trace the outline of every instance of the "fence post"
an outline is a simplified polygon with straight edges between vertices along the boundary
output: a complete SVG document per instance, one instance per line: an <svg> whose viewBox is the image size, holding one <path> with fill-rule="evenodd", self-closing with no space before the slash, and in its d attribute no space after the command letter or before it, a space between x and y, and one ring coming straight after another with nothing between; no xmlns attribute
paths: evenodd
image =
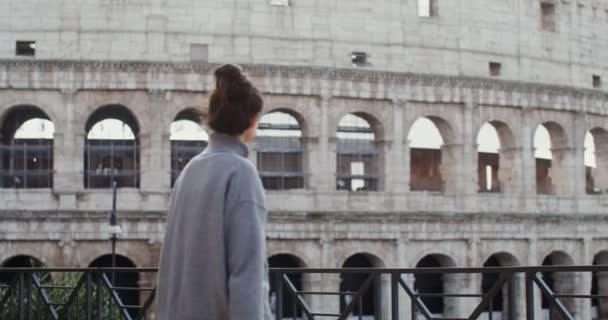
<svg viewBox="0 0 608 320"><path fill-rule="evenodd" d="M533 320L535 319L534 310L535 309L534 302L534 288L533 284L532 275L530 272L526 272L525 275L526 298L526 319L529 320Z"/></svg>
<svg viewBox="0 0 608 320"><path fill-rule="evenodd" d="M508 305L509 319L512 320L516 320L517 318L516 301L516 278L515 274L511 274L511 275L507 284L508 286Z"/></svg>
<svg viewBox="0 0 608 320"><path fill-rule="evenodd" d="M396 272L392 272L394 273L391 273L391 305L392 315L391 319L394 320L399 320L399 302L398 277L400 277L400 274Z"/></svg>
<svg viewBox="0 0 608 320"><path fill-rule="evenodd" d="M276 272L274 273L275 285L275 297L276 295L275 302L275 319L277 320L281 320L282 318L283 312L282 308L283 304L283 291L282 272Z"/></svg>

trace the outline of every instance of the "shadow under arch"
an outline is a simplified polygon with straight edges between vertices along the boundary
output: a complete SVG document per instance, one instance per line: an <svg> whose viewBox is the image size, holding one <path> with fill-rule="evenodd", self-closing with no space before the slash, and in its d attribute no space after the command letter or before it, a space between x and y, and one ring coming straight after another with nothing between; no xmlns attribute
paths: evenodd
<svg viewBox="0 0 608 320"><path fill-rule="evenodd" d="M15 255L3 261L0 267L5 268L44 268L48 266L37 258L29 255ZM11 272L0 272L0 283L7 284L9 285L15 283L18 279L18 274Z"/></svg>
<svg viewBox="0 0 608 320"><path fill-rule="evenodd" d="M414 274L414 290L421 294L439 294L454 293L457 289L457 278L452 274L428 273ZM449 298L426 296L421 296L421 300L432 314L445 316L450 313L452 308L456 303L453 298ZM433 253L425 256L417 262L415 268L433 268L456 267L456 263L454 259L449 256L444 254Z"/></svg>
<svg viewBox="0 0 608 320"><path fill-rule="evenodd" d="M573 273L563 272L542 272L542 278L552 291L557 294L574 294L576 290L576 277ZM574 259L566 252L559 250L554 250L543 259L542 266L574 265ZM550 305L549 301L545 295L542 295L541 302L541 306L545 315L553 319L559 319L559 315L554 308L549 309ZM575 300L571 298L560 298L561 301L570 313L575 312Z"/></svg>
<svg viewBox="0 0 608 320"><path fill-rule="evenodd" d="M382 304L381 297L382 284L380 278L376 278L369 289L363 294L358 302L355 302L355 306L351 315L358 316L372 316L377 317ZM352 295L340 295L340 312L343 312L348 304L351 303L354 294L360 290L370 275L365 273L342 273L340 276L341 279L339 287L339 292L352 292ZM342 268L377 268L385 266L383 262L379 257L369 253L358 253L350 256L343 263Z"/></svg>
<svg viewBox="0 0 608 320"><path fill-rule="evenodd" d="M276 254L268 258L268 264L269 268L306 268L304 261L296 255L282 253ZM282 294L282 302L283 318L302 317L302 310L296 307L294 296L288 290L284 288ZM271 274L269 274L269 281L270 287L269 294L270 304L272 312L276 314L277 297L276 296L276 284L277 279ZM288 273L286 275L294 287L298 291L303 291L304 287L303 282L303 275L298 273Z"/></svg>
<svg viewBox="0 0 608 320"><path fill-rule="evenodd" d="M113 282L113 286L124 288L139 288L139 273L135 272L115 272L113 276L111 273L106 273L107 277ZM138 306L140 299L139 295L141 294L136 290L118 290L117 292L121 300L124 305ZM106 254L96 258L89 264L88 268L112 268L112 254ZM133 268L137 267L132 260L125 256L116 254L115 266L118 268ZM138 309L129 309L128 312L133 317L137 316Z"/></svg>
<svg viewBox="0 0 608 320"><path fill-rule="evenodd" d="M492 300L489 311L493 312L493 318L499 317L505 319L510 319L516 317L510 317L508 313L510 311L509 306L509 296L506 284L501 291ZM510 253L504 251L493 254L487 258L483 265L484 268L489 267L514 267L520 265L518 259ZM499 279L499 273L483 273L482 275L481 290L483 294L487 294L494 285ZM516 277L513 283L515 292L514 296L516 297L521 292L520 283L520 275L513 275ZM515 299L513 303L517 303L517 299Z"/></svg>

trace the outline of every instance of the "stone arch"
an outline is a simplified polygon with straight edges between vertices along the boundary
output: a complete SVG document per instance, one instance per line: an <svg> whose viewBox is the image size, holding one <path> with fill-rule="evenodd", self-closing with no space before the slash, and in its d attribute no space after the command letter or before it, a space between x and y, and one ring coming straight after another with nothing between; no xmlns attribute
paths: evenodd
<svg viewBox="0 0 608 320"><path fill-rule="evenodd" d="M269 114L276 112L280 112L285 113L295 118L298 123L301 132L303 137L307 137L311 135L310 128L309 120L298 110L290 107L274 107L264 111L264 115Z"/></svg>
<svg viewBox="0 0 608 320"><path fill-rule="evenodd" d="M569 175L571 167L570 145L568 136L562 125L557 122L552 120L543 122L535 128L532 139L535 152L536 153L542 145L537 145L536 136L543 127L547 130L549 137L549 149L551 158L547 159L539 158L541 155L535 154L536 189L538 194L566 194L571 190L570 186L572 177Z"/></svg>
<svg viewBox="0 0 608 320"><path fill-rule="evenodd" d="M505 283L500 293L498 293L492 301L490 307L486 312L493 312L494 318L497 316L508 319L516 317L510 317L508 313L510 313L508 288ZM512 267L519 266L520 264L517 258L510 253L503 251L490 255L484 262L483 267ZM500 275L497 273L483 273L481 279L481 293L486 294L498 280ZM515 293L515 297L522 293L521 286L521 280L522 278L520 274L514 274L515 279L513 282ZM519 300L515 299L516 311L522 309L517 304Z"/></svg>
<svg viewBox="0 0 608 320"><path fill-rule="evenodd" d="M48 267L48 265L41 260L36 257L32 255L22 254L18 254L7 258L2 261L0 267L5 268L39 268ZM0 283L6 284L10 284L15 283L18 279L18 274L10 272L11 273L0 273Z"/></svg>
<svg viewBox="0 0 608 320"><path fill-rule="evenodd" d="M383 135L380 122L372 114L361 112L353 112L345 114L339 121L336 133L336 190L361 191L380 191L383 178L382 171L384 160L384 148L380 145L382 142L378 137Z"/></svg>
<svg viewBox="0 0 608 320"><path fill-rule="evenodd" d="M269 268L305 268L306 266L304 261L296 255L288 253L281 253L273 255L268 258L268 264ZM284 289L282 299L283 318L301 317L303 311L292 302L294 297L288 290ZM310 287L307 282L305 285L304 281L309 281L306 274L290 273L285 274L293 286L298 291L302 291ZM269 281L270 287L269 294L271 310L277 310L277 298L275 289L277 280L272 273L269 276Z"/></svg>
<svg viewBox="0 0 608 320"><path fill-rule="evenodd" d="M380 278L377 277L367 291L363 295L360 300L355 302L355 307L352 315L357 316L377 316L379 311L382 307L382 302L381 298L383 285ZM373 254L363 252L349 256L343 263L342 268L346 269L351 268L376 268L383 263L381 259ZM340 274L340 279L339 292L353 292L353 294L359 291L370 275L366 273L354 273L344 272ZM346 307L352 302L352 295L345 295L340 297L340 312L342 313Z"/></svg>
<svg viewBox="0 0 608 320"><path fill-rule="evenodd" d="M343 110L335 115L335 117L330 125L329 129L330 137L336 137L340 123L346 115L354 115L363 119L368 123L374 135L374 140L380 142L385 141L389 139L386 134L390 131L387 130L387 123L384 122L384 119L381 114L372 110L364 110L356 108L350 110Z"/></svg>
<svg viewBox="0 0 608 320"><path fill-rule="evenodd" d="M264 188L270 190L278 190L301 189L305 188L305 168L307 164L305 162L305 147L306 139L303 139L304 134L302 130L302 116L291 110L282 108L278 108L264 114L259 120L255 146L257 159L256 163Z"/></svg>
<svg viewBox="0 0 608 320"><path fill-rule="evenodd" d="M55 124L46 112L37 106L33 105L15 105L4 112L0 117L0 174L0 188L53 188L54 159L54 144ZM40 132L34 132L33 128L38 128ZM20 133L21 128L25 129Z"/></svg>
<svg viewBox="0 0 608 320"><path fill-rule="evenodd" d="M57 124L62 120L50 106L45 103L41 101L12 101L11 103L3 105L0 109L0 123L4 123L7 116L13 112L18 110L24 107L38 109L44 116L43 118L51 121L52 123Z"/></svg>
<svg viewBox="0 0 608 320"><path fill-rule="evenodd" d="M84 177L84 188L111 188L115 181L119 187L139 188L140 179L140 143L139 139L140 127L138 120L132 111L123 105L116 104L101 106L90 114L85 124ZM110 137L116 130L107 130L109 137L94 137L90 136L95 128L99 128L102 133L104 120L108 125L112 119L116 122L111 125L125 125L131 130L121 136Z"/></svg>
<svg viewBox="0 0 608 320"><path fill-rule="evenodd" d="M490 120L482 124L477 131L477 139L478 147L482 131L485 125L490 126L496 133L499 145L497 151L483 151L478 149L478 178L479 192L512 192L518 189L514 185L517 180L515 173L517 166L516 139L511 129L507 123L499 120ZM491 189L486 184L488 175L491 175Z"/></svg>
<svg viewBox="0 0 608 320"><path fill-rule="evenodd" d="M416 291L422 294L449 294L459 292L460 275L454 274L418 273L414 275L414 282L413 286ZM456 307L458 302L453 298L446 297L444 298L421 296L422 301L433 315L448 317L455 315L457 312ZM448 255L435 253L430 253L421 258L416 264L415 268L429 268L456 267L456 263L454 259Z"/></svg>
<svg viewBox="0 0 608 320"><path fill-rule="evenodd" d="M457 182L457 167L460 156L458 147L455 144L457 140L453 127L448 121L441 117L433 115L417 117L411 124L407 132L410 157L410 190L415 191L423 191L450 192L458 189ZM414 143L417 144L413 139L423 139L414 137L420 134L416 130L423 130L417 125L424 119L430 121L435 128L426 128L429 130L437 130L441 138L441 144L438 149L425 147L415 148L410 145Z"/></svg>
<svg viewBox="0 0 608 320"><path fill-rule="evenodd" d="M140 288L140 274L137 272L109 272L105 274L114 286L125 288ZM140 292L132 290L127 291L119 289L118 294L123 304L135 306L140 305ZM99 256L89 263L88 268L112 268L112 254L104 254L106 255ZM116 268L136 268L137 266L133 261L126 256L118 254L115 255L115 264ZM128 312L132 317L137 315L138 309L129 309Z"/></svg>
<svg viewBox="0 0 608 320"><path fill-rule="evenodd" d="M576 294L576 276L570 272L552 272L542 272L543 281L557 294ZM542 266L574 265L574 260L570 254L560 250L554 250L544 257L542 262ZM541 301L541 306L544 313L551 313L553 319L556 319L557 313L554 309L549 310L549 300L542 294ZM562 298L561 301L571 313L574 313L576 305L576 301L570 298Z"/></svg>

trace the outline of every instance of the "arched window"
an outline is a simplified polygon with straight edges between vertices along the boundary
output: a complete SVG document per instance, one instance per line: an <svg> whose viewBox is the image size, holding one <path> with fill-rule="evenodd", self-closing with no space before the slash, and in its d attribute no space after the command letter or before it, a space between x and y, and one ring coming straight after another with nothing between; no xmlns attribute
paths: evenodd
<svg viewBox="0 0 608 320"><path fill-rule="evenodd" d="M0 154L0 175L2 188L53 188L53 145L54 125L43 111L33 106L18 106L6 114L1 129Z"/></svg>
<svg viewBox="0 0 608 320"><path fill-rule="evenodd" d="M563 272L543 272L542 277L545 282L552 291L557 294L574 294L575 282L575 276L573 273ZM543 266L573 265L574 263L573 259L566 253L559 251L554 251L543 259L542 267ZM554 308L551 308L549 301L545 295L542 295L541 307L543 312L542 317L545 319L559 319L558 314ZM561 301L571 313L574 309L575 305L574 299L570 298L560 298Z"/></svg>
<svg viewBox="0 0 608 320"><path fill-rule="evenodd" d="M140 168L139 161L139 144L138 140L139 128L135 118L128 109L119 105L111 105L100 108L89 117L86 126L85 150L84 165L85 169L84 180L85 188L111 188L114 182L120 187L139 188L139 172Z"/></svg>
<svg viewBox="0 0 608 320"><path fill-rule="evenodd" d="M496 128L491 123L485 123L481 128L477 137L478 153L478 174L479 192L500 192L501 188L498 175L500 158L498 153L500 148L500 142Z"/></svg>
<svg viewBox="0 0 608 320"><path fill-rule="evenodd" d="M257 151L257 166L265 189L272 190L298 189L304 187L302 132L298 120L287 112L275 111L264 115L260 120L256 139Z"/></svg>
<svg viewBox="0 0 608 320"><path fill-rule="evenodd" d="M552 164L551 140L549 132L544 125L539 125L536 130L534 137L534 143L536 167L536 188L538 194L553 194L553 189L550 171Z"/></svg>
<svg viewBox="0 0 608 320"><path fill-rule="evenodd" d="M355 301L353 311L349 316L362 317L373 316L375 320L376 312L376 308L380 306L380 287L381 289L380 278L373 282L371 287L362 295L359 301ZM370 275L369 274L349 273L342 273L339 287L339 291L345 293L353 293L346 295L340 295L340 312L342 313L352 301L354 295L362 289L363 285ZM341 268L371 268L376 267L367 255L363 254L356 254L347 259Z"/></svg>
<svg viewBox="0 0 608 320"><path fill-rule="evenodd" d="M198 113L193 110L186 110L179 113L175 119L171 124L170 131L171 153L171 185L173 186L179 175L189 161L205 149L208 145L209 137L206 131L201 127Z"/></svg>
<svg viewBox="0 0 608 320"><path fill-rule="evenodd" d="M139 306L140 297L139 286L139 276L138 272L123 272L106 273L105 274L113 286L121 288L123 290L117 290L117 293L123 305L134 306ZM89 268L113 268L112 255L107 254L99 257L89 264ZM115 268L135 268L136 266L130 259L121 255L115 255ZM139 311L139 308L129 308L127 311L133 319L136 317Z"/></svg>
<svg viewBox="0 0 608 320"><path fill-rule="evenodd" d="M376 141L376 135L369 122L360 115L352 114L348 114L341 119L338 126L337 135L337 190L362 191L375 191L379 190L380 168L379 169L380 153Z"/></svg>
<svg viewBox="0 0 608 320"><path fill-rule="evenodd" d="M608 189L608 131L601 128L595 128L586 132L584 144L584 159L586 171L586 190L587 194L600 194L606 192Z"/></svg>
<svg viewBox="0 0 608 320"><path fill-rule="evenodd" d="M508 308L509 302L508 285L505 283L499 293L493 298L486 311L486 316L481 317L490 319L488 315L491 311L492 315L492 319L509 319L514 317L508 317L509 307ZM511 267L519 265L515 257L507 253L502 252L493 255L485 261L483 267ZM489 292L499 279L499 273L482 273L482 279L481 288L484 295L489 293ZM519 291L519 280L517 277L513 282L515 293ZM513 303L518 303L515 299ZM515 277L518 275L512 275Z"/></svg>
<svg viewBox="0 0 608 320"><path fill-rule="evenodd" d="M410 151L410 189L413 191L443 191L443 182L441 166L442 158L442 148L444 140L439 130L434 122L428 118L423 117L415 121L410 130L408 136Z"/></svg>
<svg viewBox="0 0 608 320"><path fill-rule="evenodd" d="M286 254L280 254L272 256L268 260L268 268L301 268L305 267L300 259L292 255ZM302 318L302 310L298 306L294 299L295 296L288 290L284 288L282 296L282 302L283 318L287 318L291 319L295 317ZM276 314L278 300L276 296L275 288L276 288L275 278L269 275L270 292L269 290L270 306L272 311ZM302 274L292 273L290 274L286 274L291 283L297 291L303 291L302 278Z"/></svg>

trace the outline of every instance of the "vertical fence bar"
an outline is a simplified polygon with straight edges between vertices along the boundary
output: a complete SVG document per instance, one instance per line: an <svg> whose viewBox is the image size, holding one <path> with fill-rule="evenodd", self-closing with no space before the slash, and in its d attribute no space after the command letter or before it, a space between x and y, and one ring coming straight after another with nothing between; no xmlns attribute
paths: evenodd
<svg viewBox="0 0 608 320"><path fill-rule="evenodd" d="M534 289L533 284L532 275L530 272L526 272L525 275L526 297L526 319L529 320L534 320L535 318L534 311L535 313L534 298Z"/></svg>
<svg viewBox="0 0 608 320"><path fill-rule="evenodd" d="M391 274L391 282L390 280L391 286L391 319L394 320L399 320L399 304L398 306L399 300L398 279L399 276L400 278L400 274L394 272L392 273Z"/></svg>
<svg viewBox="0 0 608 320"><path fill-rule="evenodd" d="M282 318L283 312L282 308L283 302L283 283L282 281L283 275L281 272L277 272L274 274L275 278L275 297L276 295L275 304L275 316L276 320L281 320Z"/></svg>
<svg viewBox="0 0 608 320"><path fill-rule="evenodd" d="M27 308L28 306L27 314L27 318L28 320L32 320L33 318L33 306L34 308L33 301L32 278L32 273L31 275L29 272L25 274L26 283L27 301Z"/></svg>
<svg viewBox="0 0 608 320"><path fill-rule="evenodd" d="M87 320L91 320L92 318L92 293L91 295L92 278L91 273L87 271L86 274L86 318Z"/></svg>
<svg viewBox="0 0 608 320"><path fill-rule="evenodd" d="M103 303L102 282L102 272L98 271L96 272L97 276L97 289L96 287L97 293L97 320L101 320L103 316Z"/></svg>
<svg viewBox="0 0 608 320"><path fill-rule="evenodd" d="M508 284L507 282L508 288L508 307L509 319L512 320L516 320L518 317L517 313L516 304L517 295L515 289L516 291L516 279L515 274L512 274L509 279Z"/></svg>
<svg viewBox="0 0 608 320"><path fill-rule="evenodd" d="M19 318L20 320L24 320L25 316L23 307L24 293L24 283L25 281L24 276L24 272L19 272L19 281L18 292L19 290L18 297L18 308Z"/></svg>

